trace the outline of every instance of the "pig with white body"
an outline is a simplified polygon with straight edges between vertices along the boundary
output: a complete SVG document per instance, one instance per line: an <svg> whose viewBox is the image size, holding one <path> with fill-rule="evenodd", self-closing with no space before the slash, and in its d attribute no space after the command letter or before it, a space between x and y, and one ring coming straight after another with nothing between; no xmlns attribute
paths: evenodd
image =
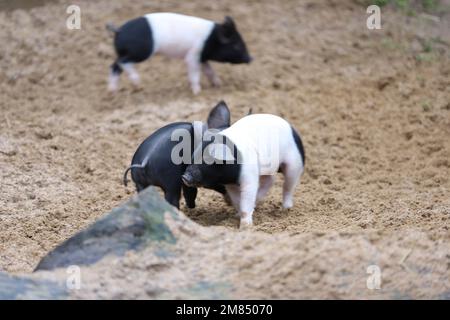
<svg viewBox="0 0 450 320"><path fill-rule="evenodd" d="M114 92L117 88L120 74L125 71L133 83L139 84L139 76L134 68L134 64L141 62L156 54L161 54L169 57L183 59L187 65L189 79L193 93L198 94L201 90L200 81L202 71L214 86L219 86L221 82L210 66L209 61L225 62L235 64L248 63L252 60L232 18L226 17L224 23L216 23L212 21L196 17L172 13L152 13L129 21L119 28L108 25L108 29L115 33L114 44L117 58L111 67L111 71L109 83L109 89Z"/></svg>
<svg viewBox="0 0 450 320"><path fill-rule="evenodd" d="M278 116L267 114L255 114L244 117L225 130L215 134L194 151L194 157L201 153L204 161L199 164L190 164L181 178L186 186L199 186L212 184L219 184L224 185L229 196L240 217L240 227L252 225L252 215L257 202L262 200L266 195L274 181L275 173L280 172L284 175L283 196L283 208L292 208L294 191L299 181L304 168L305 158L303 145L300 137L293 127L286 121Z"/></svg>

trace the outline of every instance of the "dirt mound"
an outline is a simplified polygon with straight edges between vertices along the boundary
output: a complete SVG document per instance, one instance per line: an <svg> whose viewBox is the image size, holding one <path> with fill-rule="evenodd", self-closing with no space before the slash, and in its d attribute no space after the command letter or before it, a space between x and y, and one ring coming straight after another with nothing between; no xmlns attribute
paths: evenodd
<svg viewBox="0 0 450 320"><path fill-rule="evenodd" d="M259 244L257 250L267 250L270 255L254 263L259 271L275 268L266 278L276 283L275 287L262 284L261 296L298 297L303 295L290 280L314 281L315 268L324 263L339 263L344 268L353 268L352 259L342 261L341 252L345 250L369 263L373 246L368 239L375 235L381 263L394 265L397 258L409 251L420 261L436 261L440 274L450 275L449 264L440 259L441 246L448 246L450 241L450 94L449 15L443 12L438 21L420 15L410 17L389 7L382 10L382 30L367 30L365 7L355 1L274 2L266 1L236 3L232 1L208 2L201 1L158 3L144 1L81 1L82 30L66 30L65 25L67 0L24 11L0 12L0 41L5 44L0 50L0 172L2 194L0 198L0 271L30 272L46 253L132 195L134 191L121 186L121 175L140 142L158 127L176 120L203 120L212 106L223 98L230 107L235 121L252 107L254 112L274 113L288 119L302 135L307 157L306 171L296 195L295 207L287 213L281 210L281 187L279 182L254 214L255 229L273 235L271 245ZM221 21L226 13L234 17L255 61L249 66L213 65L223 82L222 88L210 88L204 79L203 92L198 96L191 95L183 62L156 57L137 67L144 87L136 91L124 76L119 94L111 95L106 92L107 69L114 59L111 39L104 26L106 22L120 23L132 17L155 11L173 11ZM184 210L189 217L203 226L219 226L222 238L233 242L248 237L248 243L259 242L257 233L235 233L237 222L232 211L215 194L201 190L196 210ZM336 273L323 273L303 296L340 296L329 285ZM325 247L328 260L309 259L295 273L283 274L283 266L297 263L305 250L314 252ZM254 250L242 250L240 264L242 272L229 275L258 286L257 272L245 272L246 264L251 263ZM439 293L448 280L438 285L439 276L431 273L431 287L416 296ZM212 251L218 241L190 246ZM237 296L246 297L255 293L242 287ZM362 277L366 277L366 266L361 267ZM396 281L391 287L407 285ZM287 246L276 246L277 240Z"/></svg>
<svg viewBox="0 0 450 320"><path fill-rule="evenodd" d="M137 299L164 299L171 298L196 299L200 298L217 299L342 298L363 299L388 298L395 299L428 298L445 299L450 297L447 268L450 261L450 247L443 242L431 241L426 234L416 229L408 229L382 237L376 232L341 232L292 234L280 233L273 235L261 232L237 231L233 232L223 227L202 227L188 219L185 215L169 205L152 188L148 188L122 206L116 208L87 229L77 234L51 252L39 263L38 270L31 278L47 284L45 292L51 296L57 287L62 298L116 299L128 298ZM64 290L69 268L75 264L79 267L79 290ZM21 284L5 293L11 295L24 294ZM31 286L25 293L29 296L35 294ZM15 283L6 278L6 283Z"/></svg>

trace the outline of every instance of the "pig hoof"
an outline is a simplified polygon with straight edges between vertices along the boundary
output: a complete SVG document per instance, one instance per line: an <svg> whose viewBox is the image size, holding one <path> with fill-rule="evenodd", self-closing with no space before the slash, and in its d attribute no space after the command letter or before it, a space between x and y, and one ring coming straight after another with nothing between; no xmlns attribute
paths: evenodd
<svg viewBox="0 0 450 320"><path fill-rule="evenodd" d="M283 201L282 203L283 209L289 209L293 207L293 201L292 197L288 196L284 196L286 197L283 197Z"/></svg>
<svg viewBox="0 0 450 320"><path fill-rule="evenodd" d="M138 92L143 91L143 87L138 85L135 85L132 90L132 92Z"/></svg>
<svg viewBox="0 0 450 320"><path fill-rule="evenodd" d="M218 78L214 78L212 82L212 85L215 87L220 87L222 84L221 80Z"/></svg>
<svg viewBox="0 0 450 320"><path fill-rule="evenodd" d="M252 219L241 218L240 223L239 229L242 230L248 230L252 229L253 226Z"/></svg>
<svg viewBox="0 0 450 320"><path fill-rule="evenodd" d="M228 194L225 194L223 197L225 202L228 206L232 206L233 205L230 197Z"/></svg>
<svg viewBox="0 0 450 320"><path fill-rule="evenodd" d="M201 87L198 85L194 86L192 86L192 92L194 95L198 95L201 91Z"/></svg>
<svg viewBox="0 0 450 320"><path fill-rule="evenodd" d="M115 84L110 84L112 83L108 84L108 91L112 93L116 92L118 90L118 86Z"/></svg>
<svg viewBox="0 0 450 320"><path fill-rule="evenodd" d="M138 86L140 85L140 77L137 75L134 75L130 76L130 79L133 85Z"/></svg>
<svg viewBox="0 0 450 320"><path fill-rule="evenodd" d="M293 206L293 202L291 201L287 201L283 203L283 209L288 210L292 208Z"/></svg>
<svg viewBox="0 0 450 320"><path fill-rule="evenodd" d="M241 221L239 228L240 231L252 230L253 229L253 225L251 224L244 223Z"/></svg>

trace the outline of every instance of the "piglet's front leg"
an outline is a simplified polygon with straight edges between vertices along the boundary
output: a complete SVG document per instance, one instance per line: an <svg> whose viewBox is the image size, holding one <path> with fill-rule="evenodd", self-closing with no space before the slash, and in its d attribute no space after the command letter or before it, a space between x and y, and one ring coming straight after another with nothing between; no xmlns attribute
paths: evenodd
<svg viewBox="0 0 450 320"><path fill-rule="evenodd" d="M204 62L203 64L202 62L202 70L210 82L214 87L218 87L221 85L221 81L212 68L208 62Z"/></svg>
<svg viewBox="0 0 450 320"><path fill-rule="evenodd" d="M252 218L256 202L257 193L258 189L258 183L257 181L254 183L241 184L240 203L240 211L239 209L240 217L240 229L247 229L253 225L253 220Z"/></svg>
<svg viewBox="0 0 450 320"><path fill-rule="evenodd" d="M240 217L240 189L238 185L227 185L226 188L227 194L229 197L232 205L236 210L236 216Z"/></svg>
<svg viewBox="0 0 450 320"><path fill-rule="evenodd" d="M188 70L188 74L189 80L193 94L196 95L200 93L201 91L201 87L200 83L201 77L201 64L197 53L190 53L192 52L188 53L185 59L187 66Z"/></svg>

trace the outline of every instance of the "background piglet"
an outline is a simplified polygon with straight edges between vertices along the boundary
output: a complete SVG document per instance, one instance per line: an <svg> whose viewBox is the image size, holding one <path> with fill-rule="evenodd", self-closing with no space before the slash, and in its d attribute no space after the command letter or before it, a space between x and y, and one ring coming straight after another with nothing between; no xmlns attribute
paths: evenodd
<svg viewBox="0 0 450 320"><path fill-rule="evenodd" d="M182 190L188 208L194 208L197 191L197 187L190 187L183 184L181 177L190 161L192 154L187 157L188 161L178 164L174 163L172 156L172 152L180 142L172 138L175 130L186 130L189 134L191 146L190 150L194 151L194 127L193 123L187 122L175 122L159 129L143 141L135 153L133 157L131 166L127 168L124 174L124 184L127 185L127 174L131 169L131 175L138 192L151 185L160 187L163 190L166 201L178 208ZM221 130L230 126L230 111L225 103L221 101L211 110L208 117L206 127L212 129ZM226 196L226 191L223 185L214 183L204 185L204 187L215 190ZM200 129L200 136L206 128L204 127ZM196 134L199 131L197 127Z"/></svg>
<svg viewBox="0 0 450 320"><path fill-rule="evenodd" d="M283 193L283 208L289 208L293 206L294 189L298 183L304 167L305 159L303 145L300 137L293 127L285 120L277 116L266 114L257 114L244 117L227 129L215 135L215 139L203 143L202 149L195 152L202 152L204 161L200 164L193 164L188 166L182 177L184 184L191 187L212 184L224 185L233 204L240 216L241 228L252 224L252 216L256 203L264 198L272 185L276 173L281 171L284 176Z"/></svg>
<svg viewBox="0 0 450 320"><path fill-rule="evenodd" d="M249 54L245 44L232 18L226 17L224 23L216 23L212 21L195 17L172 13L153 13L128 21L118 29L109 24L107 28L115 33L114 44L117 58L111 67L111 73L109 83L109 89L113 91L117 89L120 75L124 69L133 83L139 84L139 76L132 65L143 61L155 54L162 54L170 57L182 59L186 62L190 82L193 93L197 94L201 91L200 80L202 71L214 86L220 85L220 81L210 66L209 61L225 62L234 64L243 63L249 63L252 59Z"/></svg>

